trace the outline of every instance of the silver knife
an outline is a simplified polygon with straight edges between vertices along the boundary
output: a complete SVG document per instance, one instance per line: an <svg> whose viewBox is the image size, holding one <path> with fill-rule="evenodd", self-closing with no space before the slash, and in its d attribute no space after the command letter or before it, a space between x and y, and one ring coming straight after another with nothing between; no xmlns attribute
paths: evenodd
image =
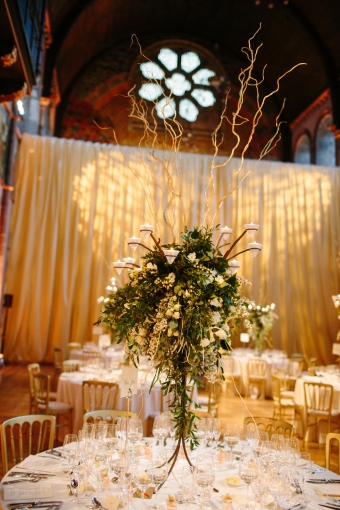
<svg viewBox="0 0 340 510"><path fill-rule="evenodd" d="M338 506L334 506L326 504L319 504L319 506L321 506L333 509L334 510L339 510L339 507Z"/></svg>
<svg viewBox="0 0 340 510"><path fill-rule="evenodd" d="M327 484L328 483L340 483L340 479L309 479L311 480L307 480L307 483Z"/></svg>

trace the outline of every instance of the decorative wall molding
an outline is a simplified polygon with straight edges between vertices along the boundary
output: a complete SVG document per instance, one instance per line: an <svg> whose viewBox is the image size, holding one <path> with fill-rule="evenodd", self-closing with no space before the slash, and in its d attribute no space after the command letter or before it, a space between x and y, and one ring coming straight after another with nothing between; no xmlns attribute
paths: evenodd
<svg viewBox="0 0 340 510"><path fill-rule="evenodd" d="M326 89L318 98L293 121L290 125L291 130L293 131L305 120L318 108L330 98L330 90Z"/></svg>

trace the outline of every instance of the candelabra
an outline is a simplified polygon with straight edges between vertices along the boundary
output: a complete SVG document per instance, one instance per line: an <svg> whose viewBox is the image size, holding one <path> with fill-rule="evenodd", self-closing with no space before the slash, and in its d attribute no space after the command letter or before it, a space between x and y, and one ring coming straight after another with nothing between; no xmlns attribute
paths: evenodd
<svg viewBox="0 0 340 510"><path fill-rule="evenodd" d="M228 246L223 256L228 262L230 273L236 273L240 266L240 262L235 259L235 257L245 252L250 251L253 257L256 257L258 253L262 248L262 244L255 241L248 243L248 248L231 255L233 249L246 233L248 233L250 239L253 239L259 228L258 224L251 223L247 224L244 224L245 229L241 235L231 244L227 242L234 229L225 226L220 229L221 234L215 248L215 253L223 247ZM167 249L161 248L160 239L156 239L153 233L154 227L148 223L140 226L140 231L145 239L152 238L162 258L165 258L169 264L173 263L180 251L172 248ZM139 265L135 263L137 261L132 257L127 257L112 263L117 272L120 275L124 268L130 270L134 268L141 269ZM151 252L153 251L149 247L142 243L142 239L134 236L127 239L127 242L134 253L140 246Z"/></svg>

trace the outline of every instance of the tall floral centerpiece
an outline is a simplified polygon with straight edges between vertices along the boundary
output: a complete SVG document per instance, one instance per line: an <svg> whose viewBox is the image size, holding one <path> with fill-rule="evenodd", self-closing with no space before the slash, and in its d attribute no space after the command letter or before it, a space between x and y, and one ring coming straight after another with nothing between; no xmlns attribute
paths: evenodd
<svg viewBox="0 0 340 510"><path fill-rule="evenodd" d="M274 312L275 304L263 306L252 303L248 305L249 315L246 321L246 324L250 338L254 341L255 346L261 356L265 346L272 347L270 339L270 335L273 325L274 319L278 317Z"/></svg>
<svg viewBox="0 0 340 510"><path fill-rule="evenodd" d="M230 345L231 323L236 324L244 317L248 315L248 302L240 293L240 284L244 280L234 272L233 263L227 258L228 250L224 255L213 242L213 228L196 228L191 231L186 229L182 236L183 243L161 246L158 241L142 258L143 264L139 268L131 257L122 263L118 261L115 265L118 270L125 267L129 269L130 282L113 294L105 304L99 322L106 322L118 332L119 341L126 341L126 348L133 363L138 366L140 355L149 357L155 370L153 384L160 380L165 394L170 395L169 406L176 421L176 434L179 439L184 433L195 442L195 434L192 426L194 415L188 408L191 402L189 389L191 385L200 385L199 377L204 376L211 382L223 380L223 371L220 364L220 355L221 342ZM258 242L249 243L249 249L255 256L262 247ZM130 243L140 245L140 238L129 238ZM229 236L229 231L219 237Z"/></svg>
<svg viewBox="0 0 340 510"><path fill-rule="evenodd" d="M218 125L212 134L214 152L204 193L205 208L200 227L190 229L179 226L188 224L185 208L181 161L179 154L184 128L178 120L170 86L157 81L153 74L154 64L141 52L141 58L147 61L151 70L145 83L152 83L161 94L149 112L147 102L136 98L130 89L129 96L133 105L129 116L144 127L137 153L139 158L146 157L153 162L153 169L140 174L126 161L127 165L144 191L147 211L144 216L150 215L155 220L155 227L148 224L141 225L140 230L146 239L152 240L152 247L142 244L141 238L131 237L126 240L133 250L142 247L147 250L139 265L131 256L113 263L118 273L127 269L130 281L104 300L102 312L97 323L106 322L117 331L118 341L125 341L127 353L134 364L138 366L140 356L148 356L155 371L153 386L158 380L169 399L169 406L173 413L178 443L173 457L175 461L182 443L185 452L185 438L189 438L193 447L195 443L194 415L190 410L190 387L200 385L200 379L203 375L210 381L222 381L223 372L220 362L220 346L230 344L231 328L249 313L246 299L242 296L240 286L243 279L235 273L241 263L232 258L248 250L255 257L263 245L256 242L249 243L248 248L232 255L233 248L247 232L252 237L259 228L255 223L245 224L245 230L231 245L227 241L232 229L227 227L219 228L213 226L225 200L246 179L247 173L242 173L243 162L263 113L264 104L279 88L279 81L297 65L279 77L273 90L264 95L260 91L263 77L254 77L254 64L261 44L254 50L251 43L256 33L242 50L248 63L239 73L239 96L231 114L227 115L228 100L230 89L226 90L225 103ZM225 169L237 151L241 161L233 176L232 184L222 198L216 196L215 176ZM158 216L151 184L153 182L162 195L163 219L172 234L172 244L164 244L153 235L159 229ZM216 160L223 138L223 124L229 124L235 144L223 164ZM246 118L243 109L243 100L249 86L256 95L257 109L252 118ZM272 136L259 154L260 159L266 156L279 140L280 120L278 114ZM158 138L157 127L161 117L165 136ZM245 123L249 124L243 144L240 131ZM166 149L162 156L157 152L159 148ZM143 156L140 148L144 149L147 155ZM217 210L211 211L214 203ZM114 132L114 140L118 143Z"/></svg>

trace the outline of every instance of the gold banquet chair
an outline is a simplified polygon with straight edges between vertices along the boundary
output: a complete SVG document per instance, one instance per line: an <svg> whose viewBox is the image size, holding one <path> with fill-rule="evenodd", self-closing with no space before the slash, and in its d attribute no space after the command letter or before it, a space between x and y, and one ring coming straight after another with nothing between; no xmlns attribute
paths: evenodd
<svg viewBox="0 0 340 510"><path fill-rule="evenodd" d="M31 414L36 411L35 393L34 388L34 375L38 373L40 373L40 364L38 363L32 363L28 365L27 366L29 377L30 401L30 409L29 413ZM50 392L50 399L51 401L56 400L56 392Z"/></svg>
<svg viewBox="0 0 340 510"><path fill-rule="evenodd" d="M38 415L28 415L11 418L3 422L1 428L1 446L2 464L3 476L7 471L21 462L28 456L32 454L36 454L47 449L53 448L56 423L56 419L54 416Z"/></svg>
<svg viewBox="0 0 340 510"><path fill-rule="evenodd" d="M267 372L267 363L265 360L257 358L249 358L247 365L247 386L246 395L250 397L250 388L252 384L260 388L259 398L265 399L266 388Z"/></svg>
<svg viewBox="0 0 340 510"><path fill-rule="evenodd" d="M43 414L50 415L61 416L63 415L67 417L67 422L56 422L56 427L62 427L69 426L70 430L72 427L72 413L73 409L72 406L67 403L59 401L50 401L50 375L42 374L41 373L34 376L34 385L36 404L37 411Z"/></svg>
<svg viewBox="0 0 340 510"><path fill-rule="evenodd" d="M129 411L129 412L121 410L98 410L96 411L91 411L84 414L83 419L83 423L98 423L104 421L110 424L114 424L117 418L121 417L125 418L126 416L133 418L137 417L136 413Z"/></svg>
<svg viewBox="0 0 340 510"><path fill-rule="evenodd" d="M340 410L332 410L333 398L333 386L329 384L312 382L308 382L304 381L304 395L306 419L306 426L305 437L309 427L312 426L318 427L319 421L327 421L328 433L331 432L331 422L337 419L337 423L339 428ZM312 421L309 423L309 418Z"/></svg>
<svg viewBox="0 0 340 510"><path fill-rule="evenodd" d="M274 405L273 414L273 419L277 418L280 420L285 417L285 412L290 412L294 419L294 424L296 420L296 415L298 415L302 426L302 438L304 438L305 432L304 411L304 407L295 403L294 398L294 392L289 390L290 385L290 381L286 374L280 371L277 371L271 374L272 388L272 396Z"/></svg>
<svg viewBox="0 0 340 510"><path fill-rule="evenodd" d="M259 430L268 432L269 440L273 434L281 434L285 437L294 437L295 429L294 425L282 420L277 420L272 418L266 417L254 417L251 416L244 418L244 425L246 426L250 423L255 423L259 429Z"/></svg>
<svg viewBox="0 0 340 510"><path fill-rule="evenodd" d="M83 381L83 415L91 411L104 410L114 410L117 406L117 402L119 387L118 383L100 381L94 380L88 381Z"/></svg>
<svg viewBox="0 0 340 510"><path fill-rule="evenodd" d="M235 372L235 366L238 362L231 356L222 356L222 366L224 371L223 376L224 374L224 380L221 386L226 389L228 388L232 389L230 391L234 394L239 392L240 390L241 377L241 373L237 374Z"/></svg>
<svg viewBox="0 0 340 510"><path fill-rule="evenodd" d="M334 440L337 442L338 452L338 469L337 471L339 475L340 473L340 434L338 433L329 433L326 435L325 452L325 465L326 469L331 470L330 453L331 455L331 444Z"/></svg>
<svg viewBox="0 0 340 510"><path fill-rule="evenodd" d="M216 381L215 383L208 382L205 378L205 395L198 395L195 399L195 403L201 405L201 411L209 413L213 417L218 417L218 410L221 393L222 389L222 385L220 381ZM195 409L193 409L193 405L191 404L190 412L195 412Z"/></svg>
<svg viewBox="0 0 340 510"><path fill-rule="evenodd" d="M78 342L70 342L68 343L67 344L67 355L68 359L71 359L71 351L74 350L81 350L82 348L82 344Z"/></svg>
<svg viewBox="0 0 340 510"><path fill-rule="evenodd" d="M62 371L65 372L72 372L79 371L79 369L82 365L82 361L81 360L73 359L67 359L69 360L64 360L62 363Z"/></svg>

